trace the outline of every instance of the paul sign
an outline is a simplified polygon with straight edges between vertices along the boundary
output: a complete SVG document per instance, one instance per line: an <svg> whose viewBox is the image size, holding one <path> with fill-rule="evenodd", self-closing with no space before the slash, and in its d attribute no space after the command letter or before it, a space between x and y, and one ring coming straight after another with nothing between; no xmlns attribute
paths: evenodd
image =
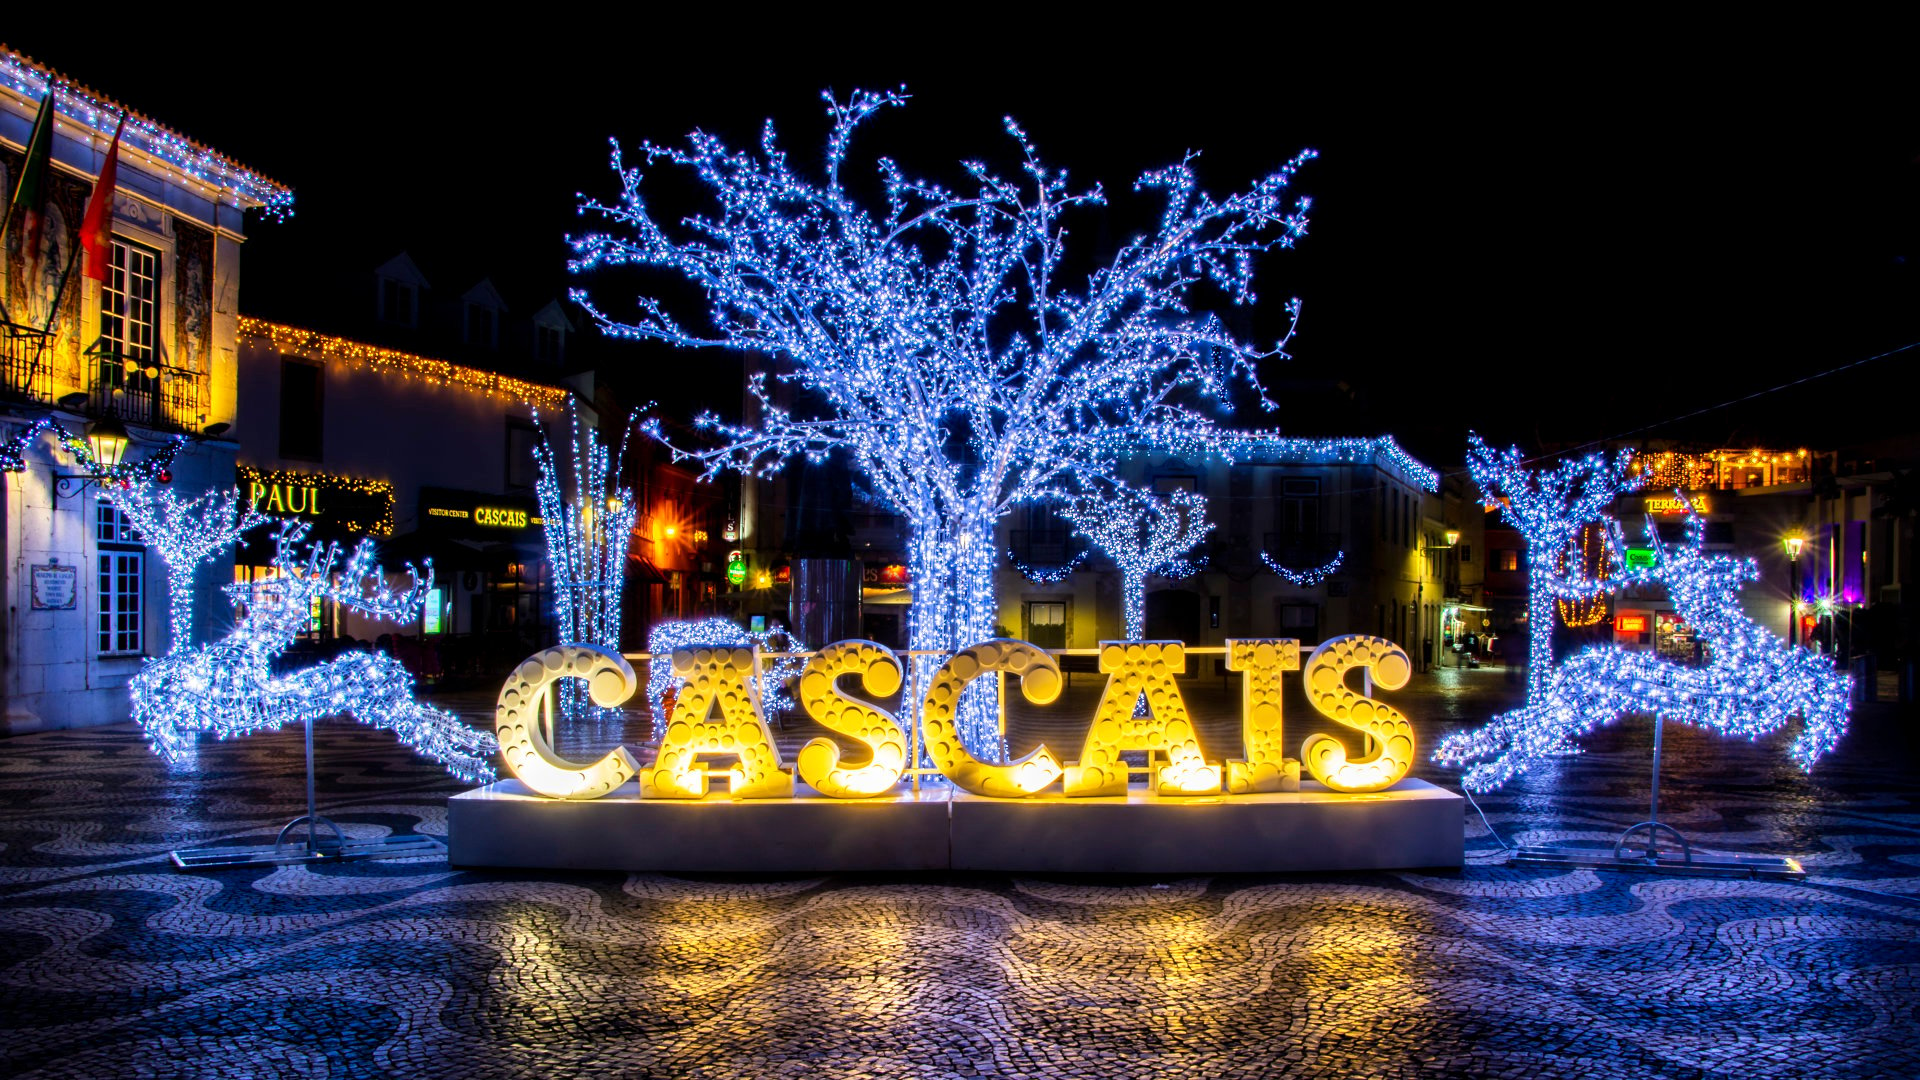
<svg viewBox="0 0 1920 1080"><path fill-rule="evenodd" d="M1322 643L1302 661L1299 641L1291 639L1229 639L1224 650L1228 668L1242 675L1240 757L1220 760L1203 749L1175 678L1186 671L1187 647L1178 641L1103 642L1097 659L1108 680L1078 754L1068 760L1044 744L1013 762L980 761L962 744L954 719L965 687L985 674L1000 673L1017 682L1027 701L1044 705L1057 699L1064 683L1053 655L1021 640L992 639L954 653L927 681L921 705L926 754L938 771L967 793L999 799L1022 799L1057 788L1066 797L1125 795L1132 770L1122 752L1150 751L1150 789L1165 797L1298 791L1302 768L1331 791L1355 793L1388 789L1408 774L1416 747L1412 727L1398 710L1349 684L1350 675L1365 671L1372 685L1394 691L1406 685L1413 667L1405 650L1381 637L1349 634ZM683 688L674 702L655 760L642 766L624 746L589 764L559 758L550 739L553 683L572 678L584 680L594 704L616 707L640 688L634 670L622 656L588 645L562 645L531 656L510 676L498 699L496 726L505 766L532 792L552 799L591 800L605 797L637 777L642 800L699 800L718 779L736 799L790 798L798 781L833 799L867 799L894 791L909 766L909 739L898 717L869 700L894 696L902 686L902 663L893 651L873 641L849 640L827 646L811 656L798 679L797 701L815 722L863 748L854 756L824 737L805 744L791 764L784 760L762 713L758 648L732 645L689 646L667 657ZM1283 730L1284 673L1300 670L1309 704L1362 739L1358 756L1340 739L1318 733L1303 740L1297 759L1285 756ZM866 698L852 695L845 684L856 679Z"/></svg>

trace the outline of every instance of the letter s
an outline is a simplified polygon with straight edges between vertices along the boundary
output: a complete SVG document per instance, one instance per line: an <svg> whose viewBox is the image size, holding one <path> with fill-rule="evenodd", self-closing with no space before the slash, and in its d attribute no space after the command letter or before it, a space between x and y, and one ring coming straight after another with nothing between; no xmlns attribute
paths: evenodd
<svg viewBox="0 0 1920 1080"><path fill-rule="evenodd" d="M842 676L858 674L866 692L877 697L888 697L899 690L903 676L898 660L889 648L871 641L851 640L827 645L808 661L800 677L798 699L806 713L828 730L854 738L869 748L869 763L858 766L844 765L840 745L828 738L815 738L802 747L796 761L801 781L834 798L865 798L883 794L897 784L906 763L907 739L894 715L841 692L837 684Z"/></svg>
<svg viewBox="0 0 1920 1080"><path fill-rule="evenodd" d="M1349 670L1370 667L1374 683L1391 691L1405 686L1413 669L1407 652L1384 638L1368 635L1347 635L1327 640L1316 648L1305 665L1305 685L1311 704L1325 716L1365 734L1368 756L1351 761L1342 742L1325 734L1310 735L1302 744L1301 759L1313 776L1330 789L1343 792L1365 792L1385 789L1405 777L1412 764L1415 736L1405 717L1391 706L1353 691L1344 681Z"/></svg>

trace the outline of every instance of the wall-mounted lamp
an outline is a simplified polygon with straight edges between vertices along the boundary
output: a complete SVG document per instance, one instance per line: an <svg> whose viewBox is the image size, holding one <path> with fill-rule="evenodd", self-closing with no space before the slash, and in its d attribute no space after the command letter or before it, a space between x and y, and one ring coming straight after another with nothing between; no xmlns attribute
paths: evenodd
<svg viewBox="0 0 1920 1080"><path fill-rule="evenodd" d="M54 473L54 493L56 501L63 497L76 497L85 491L86 487L94 482L112 478L114 471L120 463L130 440L125 426L117 419L110 417L93 423L86 437L89 451L98 472L79 474Z"/></svg>

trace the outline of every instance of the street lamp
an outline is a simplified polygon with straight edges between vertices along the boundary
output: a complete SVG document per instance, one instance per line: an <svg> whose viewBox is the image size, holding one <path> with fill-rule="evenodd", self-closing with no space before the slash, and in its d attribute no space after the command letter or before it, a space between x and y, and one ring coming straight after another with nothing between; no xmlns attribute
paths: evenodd
<svg viewBox="0 0 1920 1080"><path fill-rule="evenodd" d="M76 497L92 482L112 478L123 457L130 440L126 427L116 418L109 417L94 423L86 436L88 450L97 471L83 474L54 474L55 483L54 492L56 501L62 497Z"/></svg>
<svg viewBox="0 0 1920 1080"><path fill-rule="evenodd" d="M1799 625L1798 608L1800 600L1800 589L1798 563L1806 542L1803 534L1794 531L1783 538L1783 544L1790 561L1790 644L1798 646L1799 642Z"/></svg>

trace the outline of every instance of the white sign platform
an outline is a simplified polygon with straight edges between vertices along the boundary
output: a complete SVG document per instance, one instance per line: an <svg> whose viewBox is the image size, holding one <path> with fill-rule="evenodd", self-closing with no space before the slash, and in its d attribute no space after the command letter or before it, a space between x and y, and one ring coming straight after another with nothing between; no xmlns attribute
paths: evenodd
<svg viewBox="0 0 1920 1080"><path fill-rule="evenodd" d="M1450 867L1464 862L1464 799L1411 777L1383 792L1348 796L1305 781L1300 792L1191 798L1159 797L1141 791L1122 798L991 799L939 787L872 800L835 800L802 788L793 798L732 800L722 790L698 801L640 800L635 782L601 800L567 801L536 796L514 779L455 795L449 802L449 860L455 866L660 871L778 871L967 870L1076 873L1216 873Z"/></svg>

